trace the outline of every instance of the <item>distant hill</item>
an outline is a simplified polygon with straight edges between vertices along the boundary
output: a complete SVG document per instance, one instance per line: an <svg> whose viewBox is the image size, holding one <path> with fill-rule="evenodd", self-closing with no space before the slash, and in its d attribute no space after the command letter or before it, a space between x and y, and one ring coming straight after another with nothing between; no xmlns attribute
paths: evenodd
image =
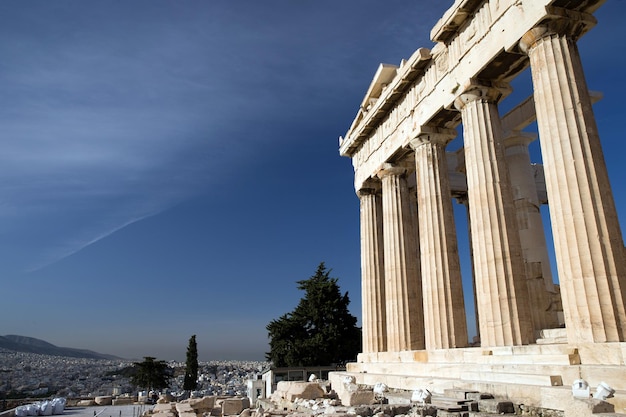
<svg viewBox="0 0 626 417"><path fill-rule="evenodd" d="M120 359L119 357L103 354L88 350L63 347L59 347L42 340L30 337L15 335L0 336L0 348L19 352L23 352L57 356L77 358L98 359Z"/></svg>

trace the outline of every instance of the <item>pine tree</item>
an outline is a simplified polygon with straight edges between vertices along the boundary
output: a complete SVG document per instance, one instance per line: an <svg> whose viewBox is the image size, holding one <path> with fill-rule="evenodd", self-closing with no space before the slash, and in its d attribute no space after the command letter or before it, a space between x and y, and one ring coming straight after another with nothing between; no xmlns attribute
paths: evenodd
<svg viewBox="0 0 626 417"><path fill-rule="evenodd" d="M307 280L297 281L298 289L305 291L305 294L294 311L272 321L267 325L270 341L270 350L265 357L278 367L311 366L331 365L355 359L361 348L361 330L356 325L357 320L348 310L349 300L348 293L341 294L336 278L329 278L330 270L326 270L323 261L318 267L316 273Z"/></svg>
<svg viewBox="0 0 626 417"><path fill-rule="evenodd" d="M186 356L186 368L184 377L183 390L194 390L197 388L198 368L198 357L196 339L196 335L192 335L189 341Z"/></svg>
<svg viewBox="0 0 626 417"><path fill-rule="evenodd" d="M157 360L153 357L144 357L144 361L134 363L135 373L131 378L131 382L134 386L145 388L149 390L156 389L162 389L167 387L169 380L172 376L172 370L164 360Z"/></svg>

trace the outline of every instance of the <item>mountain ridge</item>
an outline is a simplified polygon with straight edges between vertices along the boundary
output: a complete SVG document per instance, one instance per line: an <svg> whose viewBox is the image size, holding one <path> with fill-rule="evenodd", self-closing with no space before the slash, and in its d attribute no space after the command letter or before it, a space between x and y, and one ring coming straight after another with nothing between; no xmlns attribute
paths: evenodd
<svg viewBox="0 0 626 417"><path fill-rule="evenodd" d="M112 360L123 359L112 355L104 354L89 350L64 347L60 347L43 340L31 337L18 335L6 335L0 337L0 347L9 350L19 352L31 353L65 357L92 359L103 359Z"/></svg>

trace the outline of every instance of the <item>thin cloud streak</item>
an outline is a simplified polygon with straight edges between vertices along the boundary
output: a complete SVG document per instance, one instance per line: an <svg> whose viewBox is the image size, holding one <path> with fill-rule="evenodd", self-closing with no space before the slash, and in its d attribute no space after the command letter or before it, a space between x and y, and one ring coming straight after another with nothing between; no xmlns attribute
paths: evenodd
<svg viewBox="0 0 626 417"><path fill-rule="evenodd" d="M381 31L396 39L397 48L386 51L395 58L410 54L414 46L412 34L424 29L418 24L411 26L395 21L393 16L369 22L364 8L355 9L349 5L333 5L336 24L320 32L319 23L328 19L329 10L314 3L273 2L264 6L254 2L172 5L166 2L115 3L112 8L102 4L86 6L70 1L38 4L33 10L5 6L0 9L5 17L0 33L0 46L4 59L0 66L0 84L12 100L0 100L0 134L5 138L0 156L0 191L6 199L0 209L0 214L12 220L7 229L16 233L37 216L43 224L36 240L42 249L33 248L33 269L68 256L134 222L160 212L206 190L213 183L285 139L269 133L278 122L287 131L320 123L310 115L324 110L328 103L343 99L356 81L348 76L338 90L335 75L352 71L363 78L363 67L353 65L355 56L373 54L373 70L381 58L378 52L363 50L363 38L375 42ZM283 120L283 110L290 109L290 121ZM424 16L422 26L433 21ZM363 6L380 7L373 2Z"/></svg>

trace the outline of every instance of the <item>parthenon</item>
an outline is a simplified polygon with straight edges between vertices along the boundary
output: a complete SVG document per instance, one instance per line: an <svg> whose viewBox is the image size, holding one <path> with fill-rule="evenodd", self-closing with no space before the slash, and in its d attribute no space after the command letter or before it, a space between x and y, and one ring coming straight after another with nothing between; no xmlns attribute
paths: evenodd
<svg viewBox="0 0 626 417"><path fill-rule="evenodd" d="M364 384L383 382L393 388L489 388L503 395L516 395L536 405L557 405L571 397L571 384L583 378L593 387L604 381L618 391L612 401L626 408L626 320L626 253L592 107L596 95L588 89L576 41L596 24L593 14L603 0L457 0L431 30L432 50L421 48L399 65L380 64L348 132L340 140L340 154L353 160L355 189L360 200L363 350L355 363L348 364L348 373ZM467 207L477 331L476 344L469 344L453 199ZM532 78L533 95L502 116L498 103L511 92L510 82L529 67ZM554 285L540 205L548 203L558 283ZM529 144L538 138L544 167L530 164ZM462 148L452 153L445 148L462 131ZM524 131L536 122L537 132Z"/></svg>

